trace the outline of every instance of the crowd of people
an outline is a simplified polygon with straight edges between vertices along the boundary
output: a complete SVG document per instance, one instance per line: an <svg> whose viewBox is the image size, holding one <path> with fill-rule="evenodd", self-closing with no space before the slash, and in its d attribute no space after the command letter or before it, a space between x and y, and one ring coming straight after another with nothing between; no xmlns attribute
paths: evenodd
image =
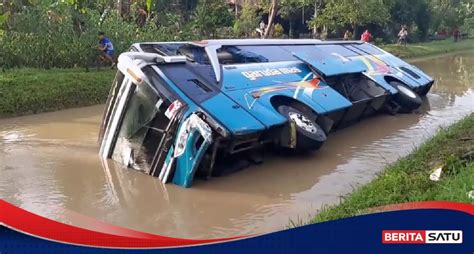
<svg viewBox="0 0 474 254"><path fill-rule="evenodd" d="M361 36L360 40L366 42L370 42L373 38L372 34L370 33L368 29L366 29L361 35ZM343 40L348 41L353 39L353 34L350 30L346 30L343 37Z"/></svg>

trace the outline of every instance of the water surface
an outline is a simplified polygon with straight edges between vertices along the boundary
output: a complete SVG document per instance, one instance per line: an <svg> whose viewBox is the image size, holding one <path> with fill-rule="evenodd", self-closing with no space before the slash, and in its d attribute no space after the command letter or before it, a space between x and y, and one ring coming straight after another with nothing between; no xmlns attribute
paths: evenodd
<svg viewBox="0 0 474 254"><path fill-rule="evenodd" d="M272 157L266 159L264 163L226 176L196 181L191 189L184 189L171 184L163 185L157 179L136 171L125 169L111 161L101 162L98 156L97 137L103 105L0 120L0 198L33 212L53 219L80 226L90 226L93 218L121 226L163 235L192 238L220 237L273 231L285 228L291 220L305 220L312 215L323 205L338 202L341 196L350 192L355 186L369 182L386 165L405 155L435 133L439 128L453 123L474 110L474 53L461 53L430 59L424 59L414 63L435 78L436 82L418 113L403 115L381 115L367 119L351 127L332 133L321 150L310 156L282 158Z"/></svg>

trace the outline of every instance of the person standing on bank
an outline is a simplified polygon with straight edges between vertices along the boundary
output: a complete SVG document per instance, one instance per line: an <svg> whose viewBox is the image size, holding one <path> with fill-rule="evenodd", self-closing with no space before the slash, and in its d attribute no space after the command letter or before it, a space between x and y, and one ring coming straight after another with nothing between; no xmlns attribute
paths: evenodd
<svg viewBox="0 0 474 254"><path fill-rule="evenodd" d="M369 43L370 41L373 37L370 33L368 29L364 31L364 32L361 36L361 41L363 41Z"/></svg>
<svg viewBox="0 0 474 254"><path fill-rule="evenodd" d="M256 30L259 35L260 38L263 38L264 32L265 34L266 25L264 21L263 20L259 23L259 27Z"/></svg>
<svg viewBox="0 0 474 254"><path fill-rule="evenodd" d="M351 34L350 30L346 30L344 34L343 40L346 41L351 40L352 38L352 32Z"/></svg>
<svg viewBox="0 0 474 254"><path fill-rule="evenodd" d="M407 43L408 31L406 26L402 25L401 28L400 32L398 34L398 44L400 45L404 45L405 47Z"/></svg>
<svg viewBox="0 0 474 254"><path fill-rule="evenodd" d="M458 42L460 38L460 32L458 28L456 27L453 32L453 36L454 42Z"/></svg>

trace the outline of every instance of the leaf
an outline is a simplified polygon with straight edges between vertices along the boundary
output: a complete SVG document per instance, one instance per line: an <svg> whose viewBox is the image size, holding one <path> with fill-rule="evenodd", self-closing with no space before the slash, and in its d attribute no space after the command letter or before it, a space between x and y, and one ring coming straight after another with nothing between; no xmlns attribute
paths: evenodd
<svg viewBox="0 0 474 254"><path fill-rule="evenodd" d="M153 5L153 0L146 0L146 10L148 13L152 13L151 12Z"/></svg>
<svg viewBox="0 0 474 254"><path fill-rule="evenodd" d="M10 16L10 12L8 11L2 14L0 14L0 26L3 26L3 23L4 25Z"/></svg>

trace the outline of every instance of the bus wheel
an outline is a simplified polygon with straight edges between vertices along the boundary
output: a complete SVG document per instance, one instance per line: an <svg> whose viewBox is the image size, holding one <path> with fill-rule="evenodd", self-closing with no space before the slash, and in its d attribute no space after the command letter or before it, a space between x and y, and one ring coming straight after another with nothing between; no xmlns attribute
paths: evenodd
<svg viewBox="0 0 474 254"><path fill-rule="evenodd" d="M410 88L406 85L400 82L396 81L392 81L391 80L390 85L394 87L399 92L394 96L394 100L401 108L403 113L404 112L411 112L416 109L420 107L422 103L422 100L420 96Z"/></svg>
<svg viewBox="0 0 474 254"><path fill-rule="evenodd" d="M317 116L308 109L301 105L294 103L289 104L291 105L282 105L278 107L279 113L295 124L296 130L296 147L293 149L300 151L313 151L319 149L326 140L326 135L324 131L315 121Z"/></svg>

